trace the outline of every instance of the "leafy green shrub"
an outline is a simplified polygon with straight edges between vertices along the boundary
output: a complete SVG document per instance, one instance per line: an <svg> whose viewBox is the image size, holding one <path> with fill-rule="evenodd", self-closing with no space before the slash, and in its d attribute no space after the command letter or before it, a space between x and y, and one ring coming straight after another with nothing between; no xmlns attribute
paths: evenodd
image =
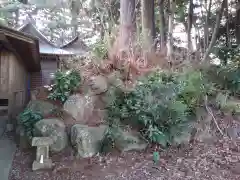
<svg viewBox="0 0 240 180"><path fill-rule="evenodd" d="M215 55L219 60L220 58L221 65L225 65L229 63L230 62L236 61L235 60L240 58L240 46L238 46L235 44L231 44L231 46L230 47L226 47L226 45L224 44L221 45L213 48L213 54L215 54Z"/></svg>
<svg viewBox="0 0 240 180"><path fill-rule="evenodd" d="M118 124L126 124L138 129L145 138L154 143L158 143L164 146L174 143L174 138L184 134L188 123L189 123L196 110L201 104L206 94L209 93L210 87L200 71L191 72L179 74L157 72L153 73L146 77L141 78L135 88L132 92L125 92L115 87L111 92L109 101L107 107L108 123L115 126Z"/></svg>
<svg viewBox="0 0 240 180"><path fill-rule="evenodd" d="M222 112L233 113L239 114L240 112L240 101L237 99L233 97L231 97L226 93L221 93L221 92L217 94L216 99L216 104L217 106Z"/></svg>
<svg viewBox="0 0 240 180"><path fill-rule="evenodd" d="M210 83L202 72L198 70L193 70L195 71L187 71L186 73L180 74L175 82L181 86L182 86L182 90L178 96L179 98L177 99L182 101L188 106L189 112L194 113L195 113L197 108L203 104L204 97L207 95L212 95L214 91L214 86L211 82Z"/></svg>
<svg viewBox="0 0 240 180"><path fill-rule="evenodd" d="M225 90L229 90L231 93L231 95L235 95L239 96L240 94L240 70L239 61L235 61L237 62L232 62L232 63L225 66L211 66L206 70L207 72L208 78L213 82L214 82L217 88L218 89Z"/></svg>
<svg viewBox="0 0 240 180"><path fill-rule="evenodd" d="M25 131L27 136L31 138L33 135L33 131L35 123L36 123L40 120L44 118L43 117L40 113L32 111L31 109L25 109L19 116L19 124L22 125Z"/></svg>
<svg viewBox="0 0 240 180"><path fill-rule="evenodd" d="M71 94L72 92L78 88L80 84L81 78L78 72L74 71L66 72L57 71L55 74L55 76L54 83L52 87L52 91L49 95L48 98L52 100L60 100L63 104Z"/></svg>

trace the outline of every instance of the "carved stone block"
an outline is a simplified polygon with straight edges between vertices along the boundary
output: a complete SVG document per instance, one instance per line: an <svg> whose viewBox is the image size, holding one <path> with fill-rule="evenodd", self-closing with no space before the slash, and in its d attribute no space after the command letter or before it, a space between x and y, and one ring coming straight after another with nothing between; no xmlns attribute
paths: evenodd
<svg viewBox="0 0 240 180"><path fill-rule="evenodd" d="M49 137L34 137L32 140L32 146L37 146L36 156L36 160L33 162L32 169L33 170L50 169L52 168L52 161L53 160L49 159L49 145L53 144L53 140Z"/></svg>
<svg viewBox="0 0 240 180"><path fill-rule="evenodd" d="M32 170L34 171L38 170L51 169L53 165L52 160L50 159L47 159L43 160L43 163L39 163L41 162L35 160L32 165Z"/></svg>

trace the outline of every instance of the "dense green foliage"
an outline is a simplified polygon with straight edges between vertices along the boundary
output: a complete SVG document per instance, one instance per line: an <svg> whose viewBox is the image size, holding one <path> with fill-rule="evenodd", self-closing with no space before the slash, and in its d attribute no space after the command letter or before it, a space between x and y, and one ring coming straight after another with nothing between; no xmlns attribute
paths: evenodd
<svg viewBox="0 0 240 180"><path fill-rule="evenodd" d="M43 117L40 113L32 111L31 109L25 109L19 116L19 124L22 125L26 133L26 134L29 138L33 137L34 124L40 120L44 118Z"/></svg>
<svg viewBox="0 0 240 180"><path fill-rule="evenodd" d="M236 62L232 62L227 65L223 66L219 65L220 66L211 66L211 67L207 69L207 73L209 80L210 78L212 82L214 82L217 88L222 90L226 90L230 91L230 94L239 96L240 92L240 70L239 61L237 60Z"/></svg>
<svg viewBox="0 0 240 180"><path fill-rule="evenodd" d="M52 87L52 91L49 96L48 98L52 100L60 100L63 104L75 89L76 90L79 86L81 81L81 78L78 72L74 71L66 72L61 72L59 71L55 73L55 76L54 83Z"/></svg>
<svg viewBox="0 0 240 180"><path fill-rule="evenodd" d="M237 56L238 58L240 54L240 50L238 46L237 48L236 45L232 44L231 43L231 48L225 46L227 45L225 44L221 45L218 45L220 46L213 48L213 55L214 53L216 57L220 59L221 64L225 65L230 61L233 59L236 59Z"/></svg>
<svg viewBox="0 0 240 180"><path fill-rule="evenodd" d="M187 72L179 75L177 79L177 83L180 84L178 85L184 87L178 97L178 99L184 102L188 107L189 112L195 114L197 108L203 104L204 96L213 94L215 89L212 82L208 80L206 76L201 71L192 69L194 70L188 71Z"/></svg>
<svg viewBox="0 0 240 180"><path fill-rule="evenodd" d="M139 130L143 136L151 142L160 144L163 146L174 143L174 138L183 134L187 123L190 122L195 111L200 105L200 103L209 90L207 84L202 76L200 71L190 72L182 74L169 74L158 72L153 73L139 80L137 85L134 90L129 93L124 92L117 88L112 91L107 109L108 111L108 121L110 125L123 124L127 124Z"/></svg>

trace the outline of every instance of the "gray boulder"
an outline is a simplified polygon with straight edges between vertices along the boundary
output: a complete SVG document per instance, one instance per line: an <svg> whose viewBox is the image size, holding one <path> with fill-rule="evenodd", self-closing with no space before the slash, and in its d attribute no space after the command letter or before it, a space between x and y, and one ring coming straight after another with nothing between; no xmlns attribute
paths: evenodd
<svg viewBox="0 0 240 180"><path fill-rule="evenodd" d="M71 142L77 153L77 156L83 157L84 158L91 157L98 153L99 151L100 146L99 146L102 139L103 139L105 131L107 127L107 126L102 125L98 127L90 127L86 125L75 124L71 129Z"/></svg>
<svg viewBox="0 0 240 180"><path fill-rule="evenodd" d="M105 76L98 75L100 76L94 76L90 78L90 83L89 83L91 90L94 95L98 95L103 93L107 91L108 89L108 85L107 78L103 77Z"/></svg>
<svg viewBox="0 0 240 180"><path fill-rule="evenodd" d="M66 102L64 104L64 110L74 118L77 122L82 124L86 123L89 118L92 114L94 109L94 103L92 97L87 95L84 96L79 94L75 94L75 95L70 96Z"/></svg>
<svg viewBox="0 0 240 180"><path fill-rule="evenodd" d="M30 109L35 112L38 112L44 116L42 117L45 117L51 115L57 107L49 102L41 100L31 100L27 106L28 109Z"/></svg>
<svg viewBox="0 0 240 180"><path fill-rule="evenodd" d="M126 131L119 128L114 134L115 143L115 147L119 150L123 152L134 150L140 151L145 149L147 146L148 145L146 141L141 138L140 137L139 133L135 133L132 131Z"/></svg>
<svg viewBox="0 0 240 180"><path fill-rule="evenodd" d="M34 127L35 133L34 131L35 136L46 137L50 137L52 138L54 143L51 145L50 146L50 150L53 152L59 152L63 150L68 144L68 138L65 125L64 124L61 120L55 119L44 119L37 122Z"/></svg>

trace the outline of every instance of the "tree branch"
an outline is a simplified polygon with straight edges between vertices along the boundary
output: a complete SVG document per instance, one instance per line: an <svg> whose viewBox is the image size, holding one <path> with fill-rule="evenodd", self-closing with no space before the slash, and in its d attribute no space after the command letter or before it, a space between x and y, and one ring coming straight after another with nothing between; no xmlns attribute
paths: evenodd
<svg viewBox="0 0 240 180"><path fill-rule="evenodd" d="M205 98L205 105L207 112L211 115L212 119L214 122L218 130L221 134L223 137L224 135L224 133L223 132L218 125L217 121L213 114L212 110L208 107L207 102L207 95Z"/></svg>
<svg viewBox="0 0 240 180"><path fill-rule="evenodd" d="M222 4L221 2L221 6L218 10L216 20L215 26L211 40L211 41L205 53L203 58L203 62L206 62L209 55L210 54L213 47L214 46L217 39L217 35L219 30L220 24L222 17L222 16L226 2L228 0L223 0Z"/></svg>

